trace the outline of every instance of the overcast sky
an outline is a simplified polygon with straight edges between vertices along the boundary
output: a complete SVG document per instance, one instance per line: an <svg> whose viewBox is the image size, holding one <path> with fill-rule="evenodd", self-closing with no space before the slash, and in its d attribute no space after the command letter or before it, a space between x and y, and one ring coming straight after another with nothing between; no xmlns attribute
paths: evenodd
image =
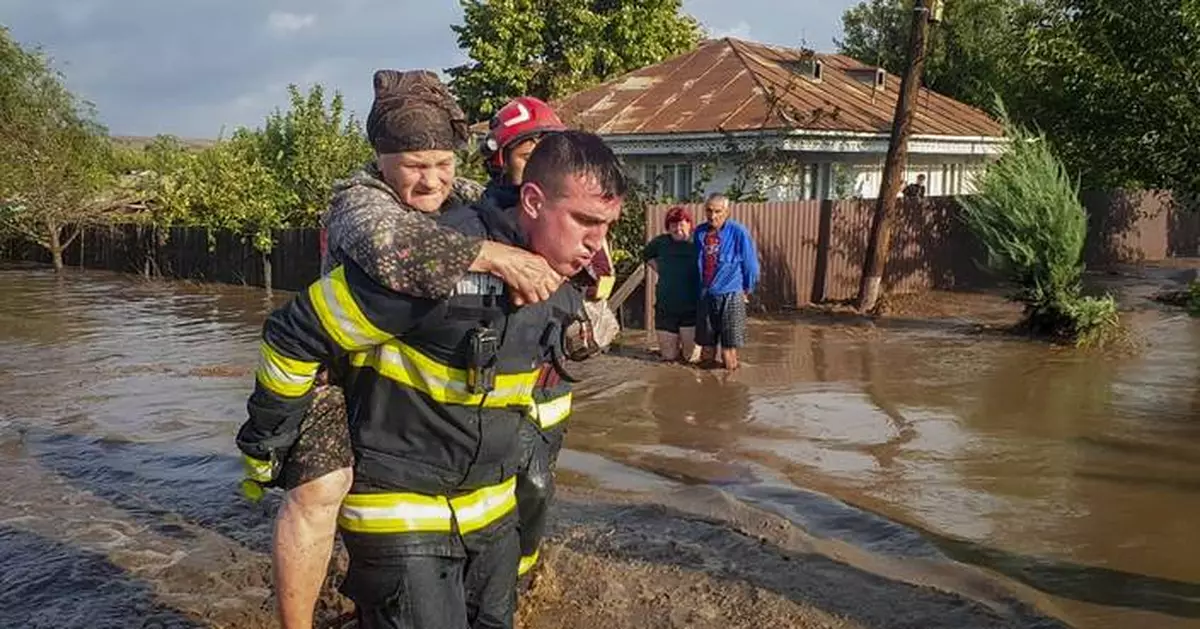
<svg viewBox="0 0 1200 629"><path fill-rule="evenodd" d="M285 104L288 83L305 87L317 81L330 90L340 90L361 119L370 104L372 72L379 67L444 69L467 61L449 27L462 19L458 0L0 0L0 20L23 45L41 45L53 58L74 91L97 105L101 119L115 135L150 135L165 133L209 139L238 126L259 126L270 111ZM699 19L710 34L829 51L840 34L840 15L854 0L684 0L685 10Z"/></svg>

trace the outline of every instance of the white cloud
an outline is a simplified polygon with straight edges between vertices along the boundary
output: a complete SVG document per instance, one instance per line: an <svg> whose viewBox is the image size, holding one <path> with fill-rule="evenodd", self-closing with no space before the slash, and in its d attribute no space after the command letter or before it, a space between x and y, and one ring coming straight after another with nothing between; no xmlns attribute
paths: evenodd
<svg viewBox="0 0 1200 629"><path fill-rule="evenodd" d="M751 33L751 29L749 25L745 20L740 21L731 28L712 28L712 38L720 38L729 37L746 40L753 40Z"/></svg>
<svg viewBox="0 0 1200 629"><path fill-rule="evenodd" d="M317 15L311 13L305 14L298 14L287 12L274 11L269 14L267 21L267 26L269 30L278 35L287 35L304 29L313 27L317 19Z"/></svg>

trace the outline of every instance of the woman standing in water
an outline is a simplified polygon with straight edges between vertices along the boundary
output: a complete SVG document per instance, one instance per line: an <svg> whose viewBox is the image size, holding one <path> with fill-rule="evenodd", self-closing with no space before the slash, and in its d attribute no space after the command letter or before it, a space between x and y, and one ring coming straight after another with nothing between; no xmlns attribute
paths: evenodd
<svg viewBox="0 0 1200 629"><path fill-rule="evenodd" d="M652 239L643 250L643 260L659 274L655 295L655 325L661 355L664 361L694 362L695 344L695 330L700 278L696 262L697 254L696 246L691 237L694 224L693 218L686 208L677 205L669 210L665 219L666 232Z"/></svg>

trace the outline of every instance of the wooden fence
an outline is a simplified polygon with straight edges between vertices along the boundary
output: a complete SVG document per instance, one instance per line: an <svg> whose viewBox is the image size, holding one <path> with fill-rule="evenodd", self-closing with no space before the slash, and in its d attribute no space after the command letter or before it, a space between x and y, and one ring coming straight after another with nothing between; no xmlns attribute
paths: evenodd
<svg viewBox="0 0 1200 629"><path fill-rule="evenodd" d="M319 232L314 229L279 230L273 233L275 245L269 256L262 255L242 236L225 231L186 227L175 227L157 231L150 226L124 224L85 229L75 243L64 251L64 265L69 266L192 280L277 288L285 290L300 290L320 275ZM33 244L10 241L3 247L6 258L50 263L49 253Z"/></svg>

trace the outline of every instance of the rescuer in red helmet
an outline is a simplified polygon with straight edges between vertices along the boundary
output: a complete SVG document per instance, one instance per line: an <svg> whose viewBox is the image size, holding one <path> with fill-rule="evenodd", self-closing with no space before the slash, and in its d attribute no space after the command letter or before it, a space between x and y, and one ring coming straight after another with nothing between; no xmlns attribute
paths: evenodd
<svg viewBox="0 0 1200 629"><path fill-rule="evenodd" d="M551 107L536 97L524 96L511 100L498 110L491 120L489 130L482 143L481 149L491 178L484 195L503 208L516 206L519 188L523 180L524 167L540 138L547 133L565 130L565 126Z"/></svg>

